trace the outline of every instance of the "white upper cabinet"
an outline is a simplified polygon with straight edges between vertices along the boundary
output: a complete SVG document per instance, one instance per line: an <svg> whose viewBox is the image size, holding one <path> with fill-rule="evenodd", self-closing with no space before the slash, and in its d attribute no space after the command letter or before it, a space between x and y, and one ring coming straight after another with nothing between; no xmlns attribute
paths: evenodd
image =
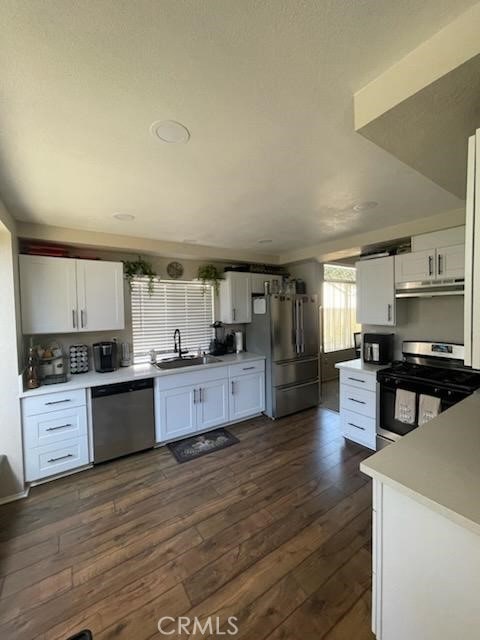
<svg viewBox="0 0 480 640"><path fill-rule="evenodd" d="M357 284L357 322L361 324L384 325L395 326L395 292L394 269L394 256L389 256L382 258L360 261L356 263L357 274L356 278Z"/></svg>
<svg viewBox="0 0 480 640"><path fill-rule="evenodd" d="M437 276L442 279L463 279L465 275L465 243L457 245L444 247L436 250L436 262Z"/></svg>
<svg viewBox="0 0 480 640"><path fill-rule="evenodd" d="M225 324L247 323L251 322L251 307L252 303L251 296L251 274L242 272L226 272L224 278L220 284L220 320Z"/></svg>
<svg viewBox="0 0 480 640"><path fill-rule="evenodd" d="M412 237L412 253L398 254L395 258L395 283L416 282L432 282L450 279L463 279L465 275L465 226L453 228Z"/></svg>
<svg viewBox="0 0 480 640"><path fill-rule="evenodd" d="M412 237L411 243L412 247L412 252L416 252L441 248L451 246L460 245L465 243L466 226L459 226L418 235Z"/></svg>
<svg viewBox="0 0 480 640"><path fill-rule="evenodd" d="M39 334L62 333L124 329L123 267L121 263L107 262L38 256L19 255L22 328L24 334Z"/></svg>
<svg viewBox="0 0 480 640"><path fill-rule="evenodd" d="M41 256L19 255L20 275L20 288L22 328L24 334L41 334L74 332L78 330L77 308L76 273L76 260L67 258L54 258Z"/></svg>
<svg viewBox="0 0 480 640"><path fill-rule="evenodd" d="M414 282L430 280L434 279L435 269L435 250L425 250L416 252L401 254L395 256L395 282L399 283L408 282Z"/></svg>
<svg viewBox="0 0 480 640"><path fill-rule="evenodd" d="M114 262L86 260L77 260L77 283L79 318L79 331L94 331L124 329L123 264Z"/></svg>

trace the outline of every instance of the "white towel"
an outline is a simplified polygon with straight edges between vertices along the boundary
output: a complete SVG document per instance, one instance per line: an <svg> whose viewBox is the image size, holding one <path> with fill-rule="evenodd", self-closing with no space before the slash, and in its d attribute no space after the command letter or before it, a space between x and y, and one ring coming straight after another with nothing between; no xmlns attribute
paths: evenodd
<svg viewBox="0 0 480 640"><path fill-rule="evenodd" d="M440 398L435 397L428 395L421 394L419 401L419 412L418 425L420 426L439 415L441 411L441 402Z"/></svg>
<svg viewBox="0 0 480 640"><path fill-rule="evenodd" d="M395 408L395 419L406 424L415 424L416 414L416 394L413 392L401 389L396 389Z"/></svg>

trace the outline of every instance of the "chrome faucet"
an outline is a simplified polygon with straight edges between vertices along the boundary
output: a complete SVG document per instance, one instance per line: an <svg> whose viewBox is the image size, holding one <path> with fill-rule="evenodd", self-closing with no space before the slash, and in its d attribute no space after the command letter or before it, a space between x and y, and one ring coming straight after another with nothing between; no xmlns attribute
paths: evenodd
<svg viewBox="0 0 480 640"><path fill-rule="evenodd" d="M179 354L177 357L182 358L184 354L188 353L188 349L182 350L181 345L181 334L179 329L175 329L174 334L174 352Z"/></svg>

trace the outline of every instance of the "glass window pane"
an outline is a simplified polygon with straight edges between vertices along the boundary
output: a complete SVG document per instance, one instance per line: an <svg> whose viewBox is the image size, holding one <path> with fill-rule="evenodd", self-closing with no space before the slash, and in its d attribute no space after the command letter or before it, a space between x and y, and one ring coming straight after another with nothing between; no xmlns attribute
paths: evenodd
<svg viewBox="0 0 480 640"><path fill-rule="evenodd" d="M360 326L356 321L356 285L351 282L327 282L323 283L323 306L324 348L324 352L330 352L353 348L354 344L353 334L361 330Z"/></svg>

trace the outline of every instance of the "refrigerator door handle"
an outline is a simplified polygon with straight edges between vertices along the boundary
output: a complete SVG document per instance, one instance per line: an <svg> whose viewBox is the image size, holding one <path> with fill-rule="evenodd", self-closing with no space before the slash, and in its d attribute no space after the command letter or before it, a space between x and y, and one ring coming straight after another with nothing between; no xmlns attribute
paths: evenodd
<svg viewBox="0 0 480 640"><path fill-rule="evenodd" d="M300 339L301 337L300 345L300 349L301 353L305 353L305 340L304 317L304 307L303 300L299 300L299 305L300 327Z"/></svg>
<svg viewBox="0 0 480 640"><path fill-rule="evenodd" d="M297 327L297 307L296 300L294 300L292 306L292 342L295 346L295 352L298 353Z"/></svg>
<svg viewBox="0 0 480 640"><path fill-rule="evenodd" d="M301 340L302 329L300 309L300 301L295 298L295 334L296 350L297 354L300 354L302 349L302 338Z"/></svg>

